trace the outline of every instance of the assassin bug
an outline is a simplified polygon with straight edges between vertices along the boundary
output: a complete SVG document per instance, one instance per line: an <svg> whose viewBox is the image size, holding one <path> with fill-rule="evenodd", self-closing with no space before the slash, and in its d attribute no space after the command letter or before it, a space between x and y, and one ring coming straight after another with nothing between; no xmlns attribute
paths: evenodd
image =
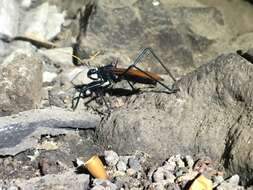
<svg viewBox="0 0 253 190"><path fill-rule="evenodd" d="M106 105L108 109L109 108L103 96L107 90L111 87L113 83L119 82L123 80L126 80L130 86L133 92L136 91L133 84L138 83L155 85L158 83L165 88L167 93L173 93L179 90L172 86L171 88L162 82L163 80L158 74L142 70L136 64L140 63L145 56L151 54L158 62L164 69L169 75L175 83L176 80L160 59L156 55L151 48L143 48L133 62L128 68L117 68L117 62L114 64L110 64L103 66L91 69L87 72L87 76L94 81L87 84L77 85L76 84L75 88L78 93L78 96L73 98L72 107L74 110L77 106L81 98L85 98L89 97L94 93L96 98L101 96ZM91 101L90 99L86 104Z"/></svg>

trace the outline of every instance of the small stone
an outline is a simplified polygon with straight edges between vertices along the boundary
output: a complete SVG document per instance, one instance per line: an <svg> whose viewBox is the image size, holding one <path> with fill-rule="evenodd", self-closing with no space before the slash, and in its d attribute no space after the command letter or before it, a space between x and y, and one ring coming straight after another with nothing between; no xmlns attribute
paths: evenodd
<svg viewBox="0 0 253 190"><path fill-rule="evenodd" d="M116 165L118 163L119 159L119 157L116 152L115 152L111 150L109 151L105 151L104 156L105 154L105 160L107 165L112 167Z"/></svg>
<svg viewBox="0 0 253 190"><path fill-rule="evenodd" d="M188 155L186 156L185 157L186 163L188 168L191 169L192 169L194 165L194 161L192 157Z"/></svg>
<svg viewBox="0 0 253 190"><path fill-rule="evenodd" d="M157 0L153 0L152 2L153 6L159 6L160 4L161 3Z"/></svg>
<svg viewBox="0 0 253 190"><path fill-rule="evenodd" d="M220 184L217 188L217 190L243 190L245 189L241 186L232 184L225 181L224 182Z"/></svg>
<svg viewBox="0 0 253 190"><path fill-rule="evenodd" d="M102 185L98 185L90 189L93 190L105 190L105 187L101 186Z"/></svg>
<svg viewBox="0 0 253 190"><path fill-rule="evenodd" d="M188 171L188 169L184 167L182 168L177 169L175 173L176 177L182 176L183 175L187 173Z"/></svg>
<svg viewBox="0 0 253 190"><path fill-rule="evenodd" d="M130 156L120 156L119 159L121 161L123 161L127 166Z"/></svg>
<svg viewBox="0 0 253 190"><path fill-rule="evenodd" d="M235 174L237 175L234 175L228 179L228 183L235 185L238 185L240 180L240 179L239 175Z"/></svg>
<svg viewBox="0 0 253 190"><path fill-rule="evenodd" d="M121 171L116 171L114 172L109 176L117 177L124 176L125 176L125 172Z"/></svg>
<svg viewBox="0 0 253 190"><path fill-rule="evenodd" d="M129 167L137 171L139 171L143 168L142 167L138 160L134 158L130 158L128 162Z"/></svg>
<svg viewBox="0 0 253 190"><path fill-rule="evenodd" d="M51 83L57 76L57 74L55 73L45 71L44 73L43 71L43 83L47 82L45 83Z"/></svg>
<svg viewBox="0 0 253 190"><path fill-rule="evenodd" d="M20 188L19 187L15 185L12 185L8 187L8 190L19 190Z"/></svg>
<svg viewBox="0 0 253 190"><path fill-rule="evenodd" d="M32 0L22 0L21 5L21 6L25 8L29 8L31 6Z"/></svg>
<svg viewBox="0 0 253 190"><path fill-rule="evenodd" d="M129 168L129 170L128 168L126 172L128 176L133 176L137 173L136 170L135 170L131 168Z"/></svg>
<svg viewBox="0 0 253 190"><path fill-rule="evenodd" d="M225 179L221 176L220 175L216 176L213 176L212 179L213 183L213 187L215 187L222 183L224 180Z"/></svg>
<svg viewBox="0 0 253 190"><path fill-rule="evenodd" d="M171 172L166 170L162 167L160 167L154 172L153 177L154 182L162 182L166 181L166 183L174 183L174 182L176 178Z"/></svg>
<svg viewBox="0 0 253 190"><path fill-rule="evenodd" d="M116 166L117 168L117 170L122 171L126 171L127 167L126 163L120 160L119 161Z"/></svg>
<svg viewBox="0 0 253 190"><path fill-rule="evenodd" d="M117 188L117 186L108 180L95 179L93 182L93 186L95 187L97 186L101 186L105 188L104 189L112 190L116 190ZM98 187L100 188L102 187Z"/></svg>

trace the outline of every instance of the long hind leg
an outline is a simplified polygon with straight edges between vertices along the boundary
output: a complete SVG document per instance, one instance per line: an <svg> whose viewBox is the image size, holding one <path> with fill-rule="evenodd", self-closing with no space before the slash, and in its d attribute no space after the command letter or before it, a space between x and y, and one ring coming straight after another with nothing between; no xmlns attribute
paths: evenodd
<svg viewBox="0 0 253 190"><path fill-rule="evenodd" d="M159 58L153 51L151 48L145 48L141 50L141 51L137 56L133 62L126 70L122 75L123 76L132 68L134 68L148 76L148 77L152 79L167 89L169 93L172 93L178 91L178 89L174 89L169 87L160 81L156 79L152 76L150 75L146 72L138 67L137 66L138 63L141 63L142 59L146 56L150 54L153 56L164 69L167 72L174 82L176 81L176 80L169 70L163 63Z"/></svg>

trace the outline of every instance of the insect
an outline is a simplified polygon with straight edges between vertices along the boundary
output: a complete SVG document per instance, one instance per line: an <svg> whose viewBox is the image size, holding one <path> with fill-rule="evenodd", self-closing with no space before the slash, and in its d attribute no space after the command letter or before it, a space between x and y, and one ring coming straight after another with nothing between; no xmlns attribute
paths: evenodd
<svg viewBox="0 0 253 190"><path fill-rule="evenodd" d="M78 96L73 98L72 104L72 108L75 109L78 105L81 98L85 98L90 97L94 94L95 96L91 99L94 99L98 97L102 98L108 109L109 107L107 103L104 98L104 95L107 90L111 88L113 83L117 83L123 80L126 80L130 86L133 92L137 91L134 86L135 83L149 84L154 85L159 84L165 88L167 93L173 93L179 90L173 87L169 87L161 81L164 79L157 74L152 72L144 71L136 65L141 62L144 57L151 54L158 62L169 75L173 79L174 83L176 80L160 59L156 55L151 48L143 48L140 52L130 66L126 68L117 68L117 61L114 63L99 67L90 69L87 73L88 78L92 79L93 81L87 84L76 85L75 88L78 93ZM91 101L90 99L86 104Z"/></svg>

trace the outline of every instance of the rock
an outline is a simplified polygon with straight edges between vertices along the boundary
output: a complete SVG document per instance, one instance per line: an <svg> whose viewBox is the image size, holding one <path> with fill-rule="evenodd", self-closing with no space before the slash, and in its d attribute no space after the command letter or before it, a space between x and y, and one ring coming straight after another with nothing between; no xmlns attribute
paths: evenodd
<svg viewBox="0 0 253 190"><path fill-rule="evenodd" d="M48 94L49 102L50 106L55 106L64 108L71 107L72 105L72 97L70 93L68 93L62 89L60 88L55 87L55 88L50 89L48 90Z"/></svg>
<svg viewBox="0 0 253 190"><path fill-rule="evenodd" d="M21 5L23 8L29 8L31 6L32 2L32 0L22 0Z"/></svg>
<svg viewBox="0 0 253 190"><path fill-rule="evenodd" d="M243 190L245 189L241 186L232 184L225 182L224 182L216 188L218 189L216 190Z"/></svg>
<svg viewBox="0 0 253 190"><path fill-rule="evenodd" d="M0 101L1 103L0 116L4 116L9 115L13 113L16 113L34 108L39 105L41 97L40 92L41 94L42 82L42 65L41 60L34 56L25 54L21 52L14 52L6 58L0 68L1 72L0 79L0 88L1 86L0 95Z"/></svg>
<svg viewBox="0 0 253 190"><path fill-rule="evenodd" d="M122 1L118 1L116 5L109 0L105 1L101 1L86 7L83 19L85 24L81 27L80 45L81 49L90 55L99 50L104 51L104 54L111 54L111 52L125 55L132 59L134 58L141 48L150 46L154 49L156 53L175 74L179 75L187 73L195 67L207 59L211 59L210 54L216 54L212 52L206 53L211 45L220 39L217 37L221 31L225 34L228 34L224 28L224 23L221 12L217 9L210 7L190 7L174 8L167 6L168 2L162 3L155 7L153 0L144 1L142 0L128 2ZM158 72L164 72L159 66L149 60L144 60L148 62L142 67L150 68ZM130 60L122 61L123 65L130 64ZM206 20L202 24L201 20ZM159 3L155 2L156 5ZM204 57L199 56L200 54Z"/></svg>
<svg viewBox="0 0 253 190"><path fill-rule="evenodd" d="M165 184L174 183L174 181L176 178L171 172L166 170L162 167L159 167L153 174L153 178L154 182L161 183L163 183L165 186Z"/></svg>
<svg viewBox="0 0 253 190"><path fill-rule="evenodd" d="M25 150L35 147L37 143L43 134L57 135L66 133L71 134L71 131L68 129L73 129L72 133L74 134L76 129L94 129L98 124L100 120L99 116L92 115L86 112L76 112L68 111L55 107L51 107L53 108L33 110L19 113L18 115L14 115L5 117L0 117L0 155L14 155Z"/></svg>
<svg viewBox="0 0 253 190"><path fill-rule="evenodd" d="M76 175L74 171L70 171L66 172L63 172L65 173L55 175L55 174L46 175L42 177L38 177L27 180L24 180L16 181L16 184L23 190L41 190L45 189L52 190L68 190L66 189L81 190L88 189L89 185L89 175L86 175L82 174Z"/></svg>
<svg viewBox="0 0 253 190"><path fill-rule="evenodd" d="M106 164L109 166L116 166L117 162L118 164L119 158L119 157L116 152L115 152L111 150L107 151L104 152Z"/></svg>
<svg viewBox="0 0 253 190"><path fill-rule="evenodd" d="M105 190L105 186L104 188L102 185L98 185L90 189L93 190Z"/></svg>
<svg viewBox="0 0 253 190"><path fill-rule="evenodd" d="M194 165L194 161L192 157L188 155L186 156L185 157L186 163L188 168L191 169L192 169Z"/></svg>
<svg viewBox="0 0 253 190"><path fill-rule="evenodd" d="M207 155L212 155L213 159L222 160L226 169L232 173L240 171L241 180L246 183L250 183L250 176L253 169L251 165L253 157L248 155L252 155L252 148L253 144L250 140L253 133L251 127L252 112L251 108L253 104L252 98L253 94L253 84L251 78L253 74L253 65L238 55L233 53L220 56L193 72L187 75L175 84L181 89L176 94L146 93L133 95L124 106L120 109L113 111L109 117L103 121L97 130L97 142L104 146L111 145L114 150L121 154L130 154L138 150L144 151L157 160L165 160L169 155L182 154L186 155L191 154L205 153Z"/></svg>
<svg viewBox="0 0 253 190"><path fill-rule="evenodd" d="M98 190L99 189L101 188L101 186L104 187L105 190L116 190L117 188L117 186L108 180L104 180L96 179L93 181L93 185L94 187L99 186Z"/></svg>
<svg viewBox="0 0 253 190"><path fill-rule="evenodd" d="M126 170L128 176L134 176L137 172L137 171L131 168L130 168Z"/></svg>
<svg viewBox="0 0 253 190"><path fill-rule="evenodd" d="M228 179L228 183L235 185L238 185L240 181L240 179L239 175L235 174L237 175L234 175Z"/></svg>
<svg viewBox="0 0 253 190"><path fill-rule="evenodd" d="M44 73L43 71L43 83L51 83L57 76L57 74L55 73L45 71Z"/></svg>
<svg viewBox="0 0 253 190"><path fill-rule="evenodd" d="M128 164L130 168L135 170L136 171L141 171L142 169L142 167L139 161L135 158L130 158L129 157Z"/></svg>
<svg viewBox="0 0 253 190"><path fill-rule="evenodd" d="M3 34L10 36L14 36L17 34L18 30L19 11L19 9L17 1L13 0L3 0L1 1L0 14L0 33Z"/></svg>
<svg viewBox="0 0 253 190"><path fill-rule="evenodd" d="M218 175L219 176L214 176L212 179L213 183L213 187L215 187L221 184L224 180L224 178L222 176Z"/></svg>
<svg viewBox="0 0 253 190"><path fill-rule="evenodd" d="M117 170L122 171L126 171L127 167L126 163L120 160L119 160L116 166L117 168Z"/></svg>
<svg viewBox="0 0 253 190"><path fill-rule="evenodd" d="M57 7L49 5L48 2L46 2L34 9L32 9L28 12L26 14L22 22L20 31L21 35L23 35L37 38L38 39L45 40L50 40L54 38L61 30L61 26L64 22L64 14L57 11Z"/></svg>
<svg viewBox="0 0 253 190"><path fill-rule="evenodd" d="M171 157L170 157L168 161L167 162L167 163L174 162L178 168L182 168L186 166L185 165L182 159L181 160L181 155L176 155Z"/></svg>
<svg viewBox="0 0 253 190"><path fill-rule="evenodd" d="M58 65L62 68L67 67L71 67L73 65L72 62L73 57L72 56L73 52L73 48L71 47L64 47L66 48L61 48L47 49L39 50L39 53L51 60L53 63Z"/></svg>

